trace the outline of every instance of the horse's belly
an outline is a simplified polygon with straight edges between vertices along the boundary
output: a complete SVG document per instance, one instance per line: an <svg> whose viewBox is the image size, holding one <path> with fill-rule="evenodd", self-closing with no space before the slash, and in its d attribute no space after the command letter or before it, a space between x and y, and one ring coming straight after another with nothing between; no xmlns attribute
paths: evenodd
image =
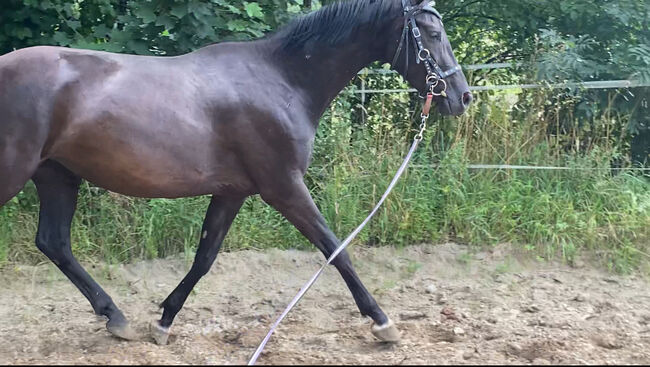
<svg viewBox="0 0 650 367"><path fill-rule="evenodd" d="M167 140L145 139L141 140L134 136L120 137L106 135L101 137L78 137L58 146L51 158L57 160L78 175L96 185L121 194L139 197L160 197L171 198L211 194L234 195L247 195L255 192L252 184L241 169L234 154L214 146L200 139L185 139L180 135Z"/></svg>
<svg viewBox="0 0 650 367"><path fill-rule="evenodd" d="M211 117L200 102L200 93L192 83L191 75L178 73L166 78L158 78L170 66L161 62L147 64L148 69L139 69L142 65L118 61L114 71L106 73L94 83L81 78L75 83L69 82L59 93L58 104L54 109L60 111L51 122L52 130L44 152L45 157L55 159L83 178L101 187L127 195L145 197L178 197L208 194L248 194L253 188L236 156L227 147L228 141L223 132L217 132ZM67 68L74 71L83 69L79 59L70 57ZM68 70L70 80L76 80L76 74Z"/></svg>

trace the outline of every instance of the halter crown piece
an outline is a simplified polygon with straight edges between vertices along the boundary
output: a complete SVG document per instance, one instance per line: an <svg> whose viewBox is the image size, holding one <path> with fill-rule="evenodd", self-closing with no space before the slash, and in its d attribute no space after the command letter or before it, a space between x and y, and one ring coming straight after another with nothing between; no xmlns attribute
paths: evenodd
<svg viewBox="0 0 650 367"><path fill-rule="evenodd" d="M406 45L405 56L406 60L405 65L405 76L408 71L409 53L408 49L411 38L416 46L416 63L420 64L422 61L427 71L426 82L428 92L435 96L447 97L446 93L447 83L443 79L461 70L461 66L457 65L447 71L443 71L432 56L430 51L424 47L421 37L421 33L416 21L415 16L423 12L432 14L442 21L442 17L438 11L434 8L435 0L426 5L412 6L409 0L402 0L404 16L404 25L399 44L392 62L394 68L404 45ZM434 90L442 82L442 88L438 93Z"/></svg>

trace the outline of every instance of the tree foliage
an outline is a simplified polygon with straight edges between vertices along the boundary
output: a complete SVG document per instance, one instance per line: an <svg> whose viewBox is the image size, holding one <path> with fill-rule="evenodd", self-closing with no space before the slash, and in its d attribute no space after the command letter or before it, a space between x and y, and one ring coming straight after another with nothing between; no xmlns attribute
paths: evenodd
<svg viewBox="0 0 650 367"><path fill-rule="evenodd" d="M4 8L0 16L0 52L5 53L21 47L45 44L95 49L108 51L141 54L173 55L187 52L213 42L257 38L276 28L294 13L300 12L302 1L290 0L262 0L257 2L220 0L6 0Z"/></svg>
<svg viewBox="0 0 650 367"><path fill-rule="evenodd" d="M646 0L504 0L500 1L482 0L439 0L439 7L446 14L445 23L461 63L502 62L525 62L527 66L516 71L491 71L475 76L474 83L482 83L489 79L492 83L520 81L523 74L528 82L534 79L552 82L633 79L646 84L650 83L650 2ZM565 104L563 124L572 124L576 121L586 128L597 131L593 126L588 126L597 117L614 109L617 113L630 116L626 132L632 136L633 151L638 151L635 160L640 161L647 160L650 152L650 111L647 106L650 98L649 88L637 88L631 91L622 91L612 100L608 92L600 91L560 90L553 100L553 108L561 102L572 101L570 109ZM553 133L562 134L570 129L566 127Z"/></svg>
<svg viewBox="0 0 650 367"><path fill-rule="evenodd" d="M650 81L650 2L643 0L604 1L600 0L439 0L437 6L445 15L445 24L460 61L464 63L523 61L540 52L539 75L546 79L584 79L637 77ZM186 52L212 42L257 38L276 28L298 13L312 9L312 2L301 0L267 0L251 1L215 0L4 0L0 17L0 52L5 53L15 49L33 45L48 44L141 54L176 54ZM313 7L320 7L322 2L315 1Z"/></svg>
<svg viewBox="0 0 650 367"><path fill-rule="evenodd" d="M446 14L445 21L450 37L458 50L459 58L465 63L482 62L524 61L541 52L539 75L546 79L572 79L625 78L630 76L648 78L650 71L650 2L643 0L604 1L600 0L510 0L497 1L484 0L439 1L439 8Z"/></svg>
<svg viewBox="0 0 650 367"><path fill-rule="evenodd" d="M437 8L443 13L446 28L460 62L464 64L500 62L533 62L535 67L479 72L472 76L472 83L479 84L539 80L556 81L573 80L634 79L650 83L650 0L438 0ZM300 13L317 8L334 0L248 0L244 1L224 0L3 0L0 6L0 55L15 49L36 45L56 45L136 54L175 55L188 52L213 42L254 39L272 31ZM576 101L570 115L586 121L614 106L619 112L632 116L627 132L634 135L647 134L641 144L650 145L650 112L647 107L650 94L647 87L620 96L612 102L606 93L598 92L561 91L556 100L570 97Z"/></svg>

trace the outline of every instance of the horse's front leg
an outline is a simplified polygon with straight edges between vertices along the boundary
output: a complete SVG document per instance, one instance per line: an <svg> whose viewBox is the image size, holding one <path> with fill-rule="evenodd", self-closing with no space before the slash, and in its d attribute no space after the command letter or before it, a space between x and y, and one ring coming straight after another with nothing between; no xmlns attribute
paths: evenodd
<svg viewBox="0 0 650 367"><path fill-rule="evenodd" d="M301 177L295 177L279 186L277 190L267 190L261 193L262 198L282 214L288 220L328 258L338 247L339 241L328 227L322 215L315 204ZM348 253L344 250L332 262L343 278L347 285L362 315L371 317L374 322L372 333L382 341L397 342L400 338L400 334L392 322L385 314L363 284L356 273L350 260Z"/></svg>
<svg viewBox="0 0 650 367"><path fill-rule="evenodd" d="M172 322L182 307L192 289L203 276L207 274L216 258L222 243L229 229L245 198L230 199L213 196L206 214L202 228L200 243L192 267L180 283L161 304L164 310L161 320L153 322L151 331L155 340L159 344L166 344Z"/></svg>

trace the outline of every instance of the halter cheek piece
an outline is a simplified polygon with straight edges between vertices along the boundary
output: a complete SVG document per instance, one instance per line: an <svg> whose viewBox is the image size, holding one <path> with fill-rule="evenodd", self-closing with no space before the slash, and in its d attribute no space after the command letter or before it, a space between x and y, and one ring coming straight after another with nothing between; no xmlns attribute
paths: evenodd
<svg viewBox="0 0 650 367"><path fill-rule="evenodd" d="M423 6L414 6L410 5L410 0L402 0L402 4L404 13L404 25L399 44L392 62L394 68L402 49L406 44L405 57L406 59L404 76L408 71L409 51L408 51L410 40L412 39L416 48L416 64L423 63L427 71L426 82L428 92L435 96L447 97L446 91L447 85L445 78L461 70L460 64L444 72L432 56L430 51L423 46L420 30L414 17L423 12L432 14L442 21L442 15L432 6L435 6L435 1ZM434 89L440 84L443 86L438 93Z"/></svg>

